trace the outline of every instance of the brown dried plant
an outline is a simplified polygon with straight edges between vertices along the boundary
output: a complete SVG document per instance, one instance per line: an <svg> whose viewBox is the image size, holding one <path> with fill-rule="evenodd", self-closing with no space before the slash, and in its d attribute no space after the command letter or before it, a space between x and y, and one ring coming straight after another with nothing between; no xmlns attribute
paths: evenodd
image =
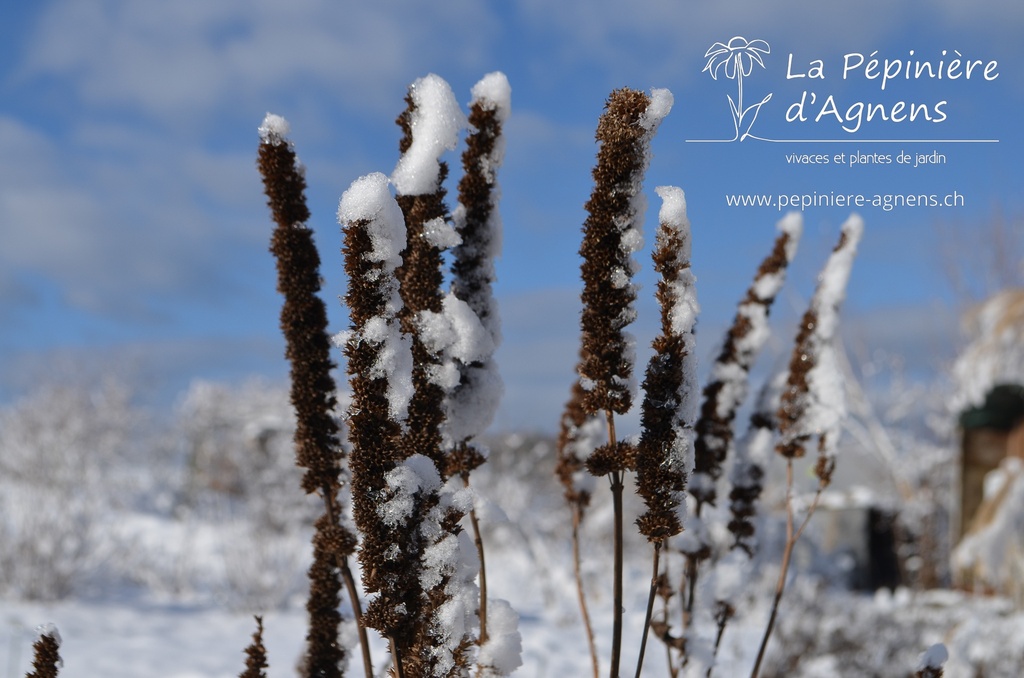
<svg viewBox="0 0 1024 678"><path fill-rule="evenodd" d="M794 547L814 514L822 494L829 484L835 467L835 448L844 407L842 387L833 346L839 307L843 300L853 261L864 225L858 215L852 215L842 226L840 239L822 270L813 296L800 324L777 417L780 435L776 450L786 461L787 492L786 507L786 540L769 618L750 678L757 678L777 616ZM818 457L814 471L818 479L816 491L798 526L796 520L793 494L794 482L794 460L805 456L807 443L817 437Z"/></svg>
<svg viewBox="0 0 1024 678"><path fill-rule="evenodd" d="M418 453L432 460L442 480L447 480L453 470L443 444L446 389L434 378L444 365L444 356L429 346L422 335L419 320L422 313L440 314L443 310L443 293L442 248L431 236L431 230L450 222L450 215L446 206L444 182L448 174L447 164L439 160L433 190L420 193L403 193L400 189L396 198L403 214L406 228L406 248L402 253L402 264L396 272L403 306L399 316L405 333L411 337L413 393L408 406L408 415L402 442L407 458ZM422 596L415 619L418 625L404 660L410 665L405 675L433 675L438 659L432 648L436 647L434 615L448 599L446 575ZM407 154L414 142L414 121L419 113L414 90L420 82L411 86L405 100L407 107L396 120L403 133L399 146L400 153ZM430 545L460 531L461 513L450 506L439 519L441 530L431 537L416 531L417 549L421 554ZM420 494L417 515L424 517L437 507L440 498L436 490ZM451 672L467 663L466 657L464 651L457 653Z"/></svg>
<svg viewBox="0 0 1024 678"><path fill-rule="evenodd" d="M593 451L585 464L592 475L609 477L614 513L613 544L613 619L610 676L618 677L622 641L623 501L624 473L634 467L635 447L616 438L614 414L626 414L632 403L633 344L625 329L635 318L636 287L631 281L636 266L630 255L642 244L639 229L642 207L640 192L643 176L649 161L649 143L661 119L671 106L671 96L664 90L657 92L659 109L652 112L652 98L641 92L625 88L611 92L597 127L596 138L600 145L593 174L594 188L585 207L588 213L583 228L581 275L583 280L581 325L582 337L581 361L579 369L583 411L588 414L603 414L607 423L608 443Z"/></svg>
<svg viewBox="0 0 1024 678"><path fill-rule="evenodd" d="M57 678L60 669L63 665L59 652L61 641L60 635L54 625L47 624L39 628L39 636L33 644L33 671L27 674L26 678Z"/></svg>
<svg viewBox="0 0 1024 678"><path fill-rule="evenodd" d="M262 617L254 616L257 626L256 630L253 634L251 644L245 649L246 659L246 668L244 672L240 674L240 678L266 678L266 674L265 669L268 668L266 654L266 650L263 643L263 624Z"/></svg>
<svg viewBox="0 0 1024 678"><path fill-rule="evenodd" d="M305 225L310 216L305 199L305 180L292 145L285 137L287 125L281 117L268 115L262 127L258 163L275 226L270 249L277 259L278 291L284 296L280 324L286 340L286 356L291 365L291 401L296 413L295 447L298 464L306 469L301 485L307 493L320 493L325 511L315 524L313 565L309 569L310 591L307 607L310 616L306 665L309 676L339 676L346 652L338 641L340 591L344 579L359 628L360 604L348 560L356 545L356 536L342 524L338 493L342 483L342 450L333 413L336 406L335 385L330 373L334 366L329 356L330 346L325 305L317 295L320 289L319 258L311 230ZM372 675L368 642L363 631L360 636L367 677Z"/></svg>
<svg viewBox="0 0 1024 678"><path fill-rule="evenodd" d="M493 290L495 279L494 261L500 242L500 219L497 209L499 194L496 174L504 155L503 124L508 111L504 102L494 101L483 90L490 86L502 94L509 94L508 81L502 73L491 73L476 86L468 120L471 129L462 158L464 174L458 185L459 203L454 222L462 242L453 249L451 292L456 298L466 303L489 333L495 348L499 340L498 316ZM459 363L460 382L447 397L449 410L463 408L477 410L479 400L495 407L500 390L500 378L494 359L489 357L469 364ZM483 420L475 421L455 435L448 453L447 475L459 475L465 486L469 485L470 473L486 461L485 449L473 440L490 422L493 410L483 413ZM488 642L488 593L485 550L476 508L468 512L479 563L479 646Z"/></svg>
<svg viewBox="0 0 1024 678"><path fill-rule="evenodd" d="M344 346L352 398L348 421L349 438L352 445L349 462L352 475L354 520L362 538L359 551L363 587L367 594L377 594L369 602L362 622L390 640L395 670L402 676L404 655L415 637L419 604L418 557L414 520L409 515L383 520L379 508L395 494L388 485L388 475L406 458L401 444L402 431L389 373L398 347L389 345L387 333L398 334L397 307L398 283L394 273L395 257L378 247L390 232L404 243L404 226L401 213L388 191L386 176L371 175L357 181L343 197L338 219L343 223L345 266L349 286L345 299L352 327ZM346 210L346 198L354 191L376 191L380 202L393 208L376 216Z"/></svg>
<svg viewBox="0 0 1024 678"><path fill-rule="evenodd" d="M660 582L660 552L666 541L683 530L679 513L684 504L688 465L692 454L692 430L696 392L694 325L698 311L694 289L695 280L690 269L690 227L685 211L685 199L681 190L673 187L659 187L658 192L664 199L653 257L655 270L660 274L656 295L661 311L661 332L652 343L654 353L648 365L643 385L644 397L641 414L642 433L638 445L636 465L637 491L644 500L647 510L636 520L640 531L653 544L652 575L636 675L641 675L647 638Z"/></svg>
<svg viewBox="0 0 1024 678"><path fill-rule="evenodd" d="M783 285L788 267L795 254L802 228L802 220L797 212L784 217L778 224L780 232L769 255L762 261L747 292L739 304L732 324L726 334L723 345L711 369L711 375L704 389L700 415L695 426L694 471L689 490L695 501L694 515L699 519L705 506L716 506L717 486L725 462L734 445L734 419L748 393L749 374L767 338L767 320L776 296ZM685 551L686 558L685 615L692 616L700 570L700 563L713 555L708 530L695 530Z"/></svg>

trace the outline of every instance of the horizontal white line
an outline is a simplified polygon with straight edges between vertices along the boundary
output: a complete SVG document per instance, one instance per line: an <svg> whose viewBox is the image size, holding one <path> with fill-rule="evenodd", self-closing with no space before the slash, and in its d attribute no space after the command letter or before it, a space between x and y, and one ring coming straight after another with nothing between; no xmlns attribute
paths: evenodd
<svg viewBox="0 0 1024 678"><path fill-rule="evenodd" d="M905 144L916 143L927 143L931 144L946 143L999 143L999 139L770 139L750 137L751 140L775 143L901 143ZM733 143L738 140L700 139L686 139L686 143Z"/></svg>

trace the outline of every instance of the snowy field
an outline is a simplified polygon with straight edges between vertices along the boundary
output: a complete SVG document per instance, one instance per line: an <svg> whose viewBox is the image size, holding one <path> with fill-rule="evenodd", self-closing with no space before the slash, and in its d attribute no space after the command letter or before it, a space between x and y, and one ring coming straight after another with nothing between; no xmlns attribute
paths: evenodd
<svg viewBox="0 0 1024 678"><path fill-rule="evenodd" d="M4 560L0 604L0 677L23 676L28 671L36 626L54 622L63 637L64 676L215 678L238 675L245 665L243 652L255 627L251 614L263 614L270 676L292 676L305 638L304 584L309 532L290 457L286 395L280 388L254 383L236 388L198 383L181 405L175 426L162 429L134 408L117 387L89 394L70 389L43 391L3 414L8 468L21 450L53 454L49 468L59 470L48 486L31 495L4 483L5 553L21 552L22 561ZM1007 601L946 591L863 594L847 592L837 582L843 566L808 547L796 565L764 674L770 676L909 676L923 650L940 641L950 650L947 677L1016 677L1024 667L1024 619ZM590 662L576 604L569 536L569 514L555 478L553 444L544 437L510 436L492 442L492 459L474 477L482 505L492 596L508 599L519 614L524 663L515 675L543 677L590 675ZM716 676L747 676L764 626L778 559L781 523L774 517L763 520L764 549L739 615L724 634ZM610 635L609 500L599 491L584 526L584 573L604 672ZM650 549L634 530L628 529L624 674L633 672L647 587ZM644 676L667 676L664 648L652 638L646 655ZM85 472L80 455L60 456L59 438L79 440L102 473ZM231 461L252 452L254 443L269 454L262 469L243 471ZM46 429L47 440L31 439L40 415L64 422ZM699 635L710 639L715 629L708 619L698 621ZM383 643L374 646L378 672L386 661ZM31 552L20 529L28 530L42 552ZM25 602L27 590L37 596L60 596L59 600ZM231 481L261 488L260 493L241 493ZM69 521L61 506L77 506L76 520ZM362 675L356 659L347 675Z"/></svg>

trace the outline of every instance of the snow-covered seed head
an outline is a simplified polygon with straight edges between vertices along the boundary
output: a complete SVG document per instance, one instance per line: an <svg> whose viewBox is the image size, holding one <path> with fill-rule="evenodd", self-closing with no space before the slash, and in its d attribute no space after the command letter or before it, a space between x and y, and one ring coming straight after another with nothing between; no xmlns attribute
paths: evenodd
<svg viewBox="0 0 1024 678"><path fill-rule="evenodd" d="M803 457L812 438L818 438L818 461L815 471L824 486L829 484L835 463L834 455L841 420L845 413L843 382L839 369L833 343L838 322L838 311L844 297L852 265L864 224L858 215L852 215L842 226L840 239L822 270L817 287L800 325L789 369L789 380L781 398L778 421L781 439L776 448L781 455L788 458Z"/></svg>
<svg viewBox="0 0 1024 678"><path fill-rule="evenodd" d="M685 210L685 198L680 188L660 187L656 190L663 200L653 256L655 268L661 275L656 294L661 307L662 332L653 342L654 353L646 370L643 390L645 394L641 415L642 431L637 453L637 489L648 509L637 521L640 531L651 541L661 541L682 531L680 515L692 450L692 428L694 421L696 394L696 371L694 329L698 308L695 291L695 279L690 269L689 255L690 229Z"/></svg>
<svg viewBox="0 0 1024 678"><path fill-rule="evenodd" d="M579 369L584 385L590 384L583 401L585 411L625 413L630 407L633 395L632 340L623 330L634 318L635 285L608 275L610 271L620 270L627 277L637 269L630 255L643 243L640 232L644 207L641 183L649 161L649 143L658 123L672 105L667 91L659 91L652 105L652 98L638 90L622 89L612 92L598 124L596 137L600 145L596 166L593 171L594 189L586 205L588 211L580 253L582 257L581 272L584 284L581 325L585 358Z"/></svg>

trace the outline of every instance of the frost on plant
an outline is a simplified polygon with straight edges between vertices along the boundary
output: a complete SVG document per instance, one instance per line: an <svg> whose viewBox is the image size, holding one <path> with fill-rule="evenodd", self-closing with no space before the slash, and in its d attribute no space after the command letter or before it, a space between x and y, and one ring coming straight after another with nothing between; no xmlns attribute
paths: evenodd
<svg viewBox="0 0 1024 678"><path fill-rule="evenodd" d="M749 386L749 372L770 334L768 317L775 298L784 283L787 269L795 254L802 229L802 219L798 213L790 213L778 223L779 234L770 253L761 263L753 281L739 305L721 350L712 367L708 383L704 390L700 416L696 424L694 476L690 490L697 502L696 515L700 514L705 505L715 505L717 498L717 482L721 475L724 463L734 448L734 418L746 398ZM694 554L709 554L711 545L700 539Z"/></svg>
<svg viewBox="0 0 1024 678"><path fill-rule="evenodd" d="M412 388L410 378L403 368L412 369L409 341L401 332L398 315L402 307L395 273L406 236L401 213L390 192L387 177L373 173L359 179L343 194L337 215L343 227L345 263L349 284L345 299L353 329L343 337L352 398L349 410L350 466L352 475L354 519L362 537L359 553L365 592L380 594L369 602L364 618L365 624L392 638L408 627L411 604L417 599L416 550L405 545L409 539L411 510L401 510L403 520L382 521L379 508L394 499L395 483L388 480L403 460L399 443L401 436L400 414L405 412Z"/></svg>
<svg viewBox="0 0 1024 678"><path fill-rule="evenodd" d="M817 437L818 460L816 474L824 485L828 485L835 465L834 457L841 420L845 413L842 377L839 371L833 343L838 322L839 308L843 300L853 261L864 224L858 215L852 215L842 226L840 240L823 269L809 307L801 321L790 366L787 385L782 395L778 415L781 440L776 448L780 454L790 459L805 456L807 443Z"/></svg>
<svg viewBox="0 0 1024 678"><path fill-rule="evenodd" d="M660 186L657 190L663 201L653 257L656 271L662 275L656 293L661 309L661 333L653 342L654 354L648 366L643 386L645 394L641 418L642 430L637 453L637 489L648 509L637 521L640 530L651 542L662 541L679 533L682 528L680 513L685 507L683 496L687 475L692 464L693 425L696 413L696 364L694 328L699 308L696 298L695 279L690 268L690 224L686 215L685 196L680 188Z"/></svg>

